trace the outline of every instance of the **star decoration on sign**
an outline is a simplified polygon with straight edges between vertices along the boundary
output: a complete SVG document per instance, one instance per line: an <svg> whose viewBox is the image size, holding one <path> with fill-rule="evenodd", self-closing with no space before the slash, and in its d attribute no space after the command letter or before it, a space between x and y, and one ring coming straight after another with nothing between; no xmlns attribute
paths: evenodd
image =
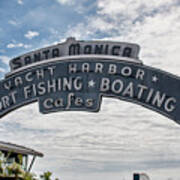
<svg viewBox="0 0 180 180"><path fill-rule="evenodd" d="M94 80L90 80L88 83L88 87L94 87L95 85L95 84Z"/></svg>
<svg viewBox="0 0 180 180"><path fill-rule="evenodd" d="M157 76L155 75L153 76L152 77L152 82L157 82L158 80Z"/></svg>

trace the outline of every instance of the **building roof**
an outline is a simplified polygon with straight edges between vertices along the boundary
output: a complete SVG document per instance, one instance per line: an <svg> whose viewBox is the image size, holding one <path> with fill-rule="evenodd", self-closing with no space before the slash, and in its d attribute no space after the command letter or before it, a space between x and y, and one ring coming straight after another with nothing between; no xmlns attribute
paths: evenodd
<svg viewBox="0 0 180 180"><path fill-rule="evenodd" d="M25 155L31 155L36 156L43 157L43 154L42 153L29 148L26 148L26 147L15 144L5 142L1 141L0 142L0 151L5 151L17 153Z"/></svg>

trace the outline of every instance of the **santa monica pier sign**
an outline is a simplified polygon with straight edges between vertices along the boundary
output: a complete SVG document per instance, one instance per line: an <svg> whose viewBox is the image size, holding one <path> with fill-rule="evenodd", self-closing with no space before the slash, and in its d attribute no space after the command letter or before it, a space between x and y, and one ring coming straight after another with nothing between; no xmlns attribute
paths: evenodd
<svg viewBox="0 0 180 180"><path fill-rule="evenodd" d="M58 111L64 111L79 110L95 112L99 111L101 103L102 96L109 97L115 97L124 100L136 103L153 110L180 123L180 79L172 74L150 67L143 65L138 56L140 47L136 44L105 41L77 41L73 38L69 38L66 42L53 46L41 49L15 58L10 61L11 72L7 74L5 78L0 83L0 115L1 117L13 110L17 108L38 100L40 112L47 113Z"/></svg>

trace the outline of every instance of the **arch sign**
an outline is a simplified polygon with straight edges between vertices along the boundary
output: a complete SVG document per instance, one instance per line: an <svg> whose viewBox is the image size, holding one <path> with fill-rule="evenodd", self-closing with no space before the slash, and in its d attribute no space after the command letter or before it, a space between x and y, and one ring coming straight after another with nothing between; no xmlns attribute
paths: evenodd
<svg viewBox="0 0 180 180"><path fill-rule="evenodd" d="M7 74L5 78L0 83L0 115L1 117L13 110L27 104L37 101L39 102L39 108L41 113L48 113L58 111L67 111L78 110L94 112L99 111L101 103L102 96L109 97L114 97L139 104L145 107L155 111L173 120L180 124L180 79L172 74L150 67L146 66L138 59L139 47L137 44L105 41L77 41L73 38L69 38L64 43L34 51L11 60L10 62L11 72Z"/></svg>

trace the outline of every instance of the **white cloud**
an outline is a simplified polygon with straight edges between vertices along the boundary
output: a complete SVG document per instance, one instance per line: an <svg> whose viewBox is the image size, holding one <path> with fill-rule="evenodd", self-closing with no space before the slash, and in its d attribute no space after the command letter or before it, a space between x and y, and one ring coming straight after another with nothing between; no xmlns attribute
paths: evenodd
<svg viewBox="0 0 180 180"><path fill-rule="evenodd" d="M140 0L128 0L124 1L114 0L98 0L97 3L97 14L96 14L92 16L88 16L85 23L80 22L73 30L71 26L70 28L72 33L75 29L75 32L78 32L82 34L87 34L86 31L93 31L92 35L93 34L95 34L97 30L101 31L105 31L110 34L109 35L113 36L112 31L109 30L114 30L116 31L116 35L120 35L122 36L125 32L129 33L130 30L134 28L135 23L138 22L143 26L143 22L149 17L156 17L156 15L161 14L165 14L163 13L169 14L169 11L175 6L177 10L176 3L178 1L161 0L157 1L153 0L153 4L151 0L144 1ZM80 30L84 29L84 31Z"/></svg>
<svg viewBox="0 0 180 180"><path fill-rule="evenodd" d="M4 68L0 67L0 71L1 73L5 73L6 71Z"/></svg>
<svg viewBox="0 0 180 180"><path fill-rule="evenodd" d="M8 23L14 26L17 26L19 23L15 20L9 20Z"/></svg>
<svg viewBox="0 0 180 180"><path fill-rule="evenodd" d="M14 48L19 47L23 47L23 43L13 44L15 43L11 43L7 45L7 48Z"/></svg>
<svg viewBox="0 0 180 180"><path fill-rule="evenodd" d="M28 31L24 36L29 39L31 39L35 37L39 36L39 32L33 31Z"/></svg>
<svg viewBox="0 0 180 180"><path fill-rule="evenodd" d="M49 165L58 175L60 168L62 178L65 171L70 177L66 179L73 179L72 170L75 175L80 171L78 179L105 179L103 180L117 179L117 177L127 177L132 178L132 171L137 169L143 171L148 169L149 174L152 179L167 179L170 175L175 179L179 178L179 174L180 126L160 115L156 113L136 105L118 100L108 99L104 99L99 113L90 113L74 112L58 113L43 115L39 113L37 104L27 106L19 109L2 118L2 122L0 128L0 137L6 140L32 147L32 146L45 153L45 157L41 162L36 164L37 170L43 170ZM166 70L173 73L180 75L179 69L180 65L179 56L180 58L180 23L179 18L180 10L178 6L172 5L177 1L163 0L148 0L144 1L140 0L128 0L124 1L116 0L97 0L97 13L92 16L86 17L87 22L81 22L74 28L70 27L67 36L74 36L78 39L89 39L96 38L96 32L105 33L104 38L111 40L132 42L137 43L142 47L141 52L141 57L145 64ZM16 46L24 47L24 44L11 43L8 47L15 48ZM92 177L92 170L99 175ZM82 171L90 173L85 176ZM114 171L118 168L118 173Z"/></svg>
<svg viewBox="0 0 180 180"><path fill-rule="evenodd" d="M41 162L36 164L37 169L47 169L47 163L57 174L61 168L61 176L63 176L64 170L70 174L73 172L81 174L83 170L89 173L90 177L85 179L91 179L92 171L97 172L101 171L100 175L102 176L104 172L116 174L118 169L119 176L126 172L125 176L132 175L132 169L151 170L150 176L158 177L156 171L161 169L165 174L160 175L166 178L168 166L173 166L173 161L178 160L180 147L179 143L180 137L179 126L166 118L143 108L139 106L118 100L108 99L104 99L102 105L101 111L98 113L68 112L64 113L55 113L44 115L39 113L37 104L26 106L11 113L2 119L1 127L4 131L0 132L0 136L11 140L11 141L31 147L43 152L45 155ZM177 177L178 173L172 173L173 177ZM176 165L175 167L178 172L180 166ZM109 180L113 177L105 178L100 178L101 179ZM163 168L164 163L167 167Z"/></svg>
<svg viewBox="0 0 180 180"><path fill-rule="evenodd" d="M91 5L89 2L87 6L86 2L87 4L88 0L79 0L81 1L77 0L56 0L56 3L57 1L60 5L64 5L73 6L72 9L73 7L73 11L75 11L80 14L82 14L86 12L86 13L96 8L96 1L92 2L91 0Z"/></svg>
<svg viewBox="0 0 180 180"><path fill-rule="evenodd" d="M123 1L115 0L99 0L97 1L98 13L103 15L107 15L112 18L117 18L116 16L118 15L122 15L122 18L136 19L140 15L144 16L143 15L143 13L145 13L147 14L156 10L160 10L159 11L164 8L165 11L165 8L175 4L176 0L175 1L165 0L157 0L159 1L153 0L148 0L144 1L140 0L121 0ZM119 16L120 20L121 18L120 16Z"/></svg>
<svg viewBox="0 0 180 180"><path fill-rule="evenodd" d="M74 27L70 27L66 34L66 37L75 37L77 39L87 39L85 38L93 34L93 32L90 26L87 25L89 24L80 23L78 24L76 24L78 25Z"/></svg>
<svg viewBox="0 0 180 180"><path fill-rule="evenodd" d="M102 31L100 32L105 32L113 30L114 28L113 24L110 23L105 20L104 18L100 17L91 17L93 18L89 18L89 20L88 20L92 29Z"/></svg>
<svg viewBox="0 0 180 180"><path fill-rule="evenodd" d="M33 47L31 46L33 45L26 44L25 43L23 47L26 49Z"/></svg>
<svg viewBox="0 0 180 180"><path fill-rule="evenodd" d="M7 66L1 66L0 69L1 74L2 73L6 73L8 71L9 67L9 63L10 57L6 56L0 56L0 64L2 65L3 64Z"/></svg>
<svg viewBox="0 0 180 180"><path fill-rule="evenodd" d="M74 3L74 0L56 0L57 2L63 5L70 5Z"/></svg>
<svg viewBox="0 0 180 180"><path fill-rule="evenodd" d="M7 56L0 56L0 61L5 64L8 65L9 63L10 58Z"/></svg>
<svg viewBox="0 0 180 180"><path fill-rule="evenodd" d="M66 36L73 36L79 39L89 39L96 38L96 34L103 33L105 39L120 41L126 41L134 43L139 43L142 48L140 56L145 63L146 61L150 65L158 65L155 67L159 67L170 71L174 71L175 74L179 74L179 70L178 68L180 64L179 60L180 52L180 46L178 46L180 39L179 40L180 34L180 25L179 18L180 10L176 0L175 1L163 0L157 1L153 0L153 4L151 0L144 1L138 0L128 0L124 1L114 0L97 0L97 13L92 16L87 16L85 22L81 22L74 27L70 27L67 32Z"/></svg>
<svg viewBox="0 0 180 180"><path fill-rule="evenodd" d="M21 5L23 4L23 0L17 0L17 3Z"/></svg>
<svg viewBox="0 0 180 180"><path fill-rule="evenodd" d="M9 43L7 46L7 48L23 48L27 49L31 47L31 45L29 45L21 43Z"/></svg>

